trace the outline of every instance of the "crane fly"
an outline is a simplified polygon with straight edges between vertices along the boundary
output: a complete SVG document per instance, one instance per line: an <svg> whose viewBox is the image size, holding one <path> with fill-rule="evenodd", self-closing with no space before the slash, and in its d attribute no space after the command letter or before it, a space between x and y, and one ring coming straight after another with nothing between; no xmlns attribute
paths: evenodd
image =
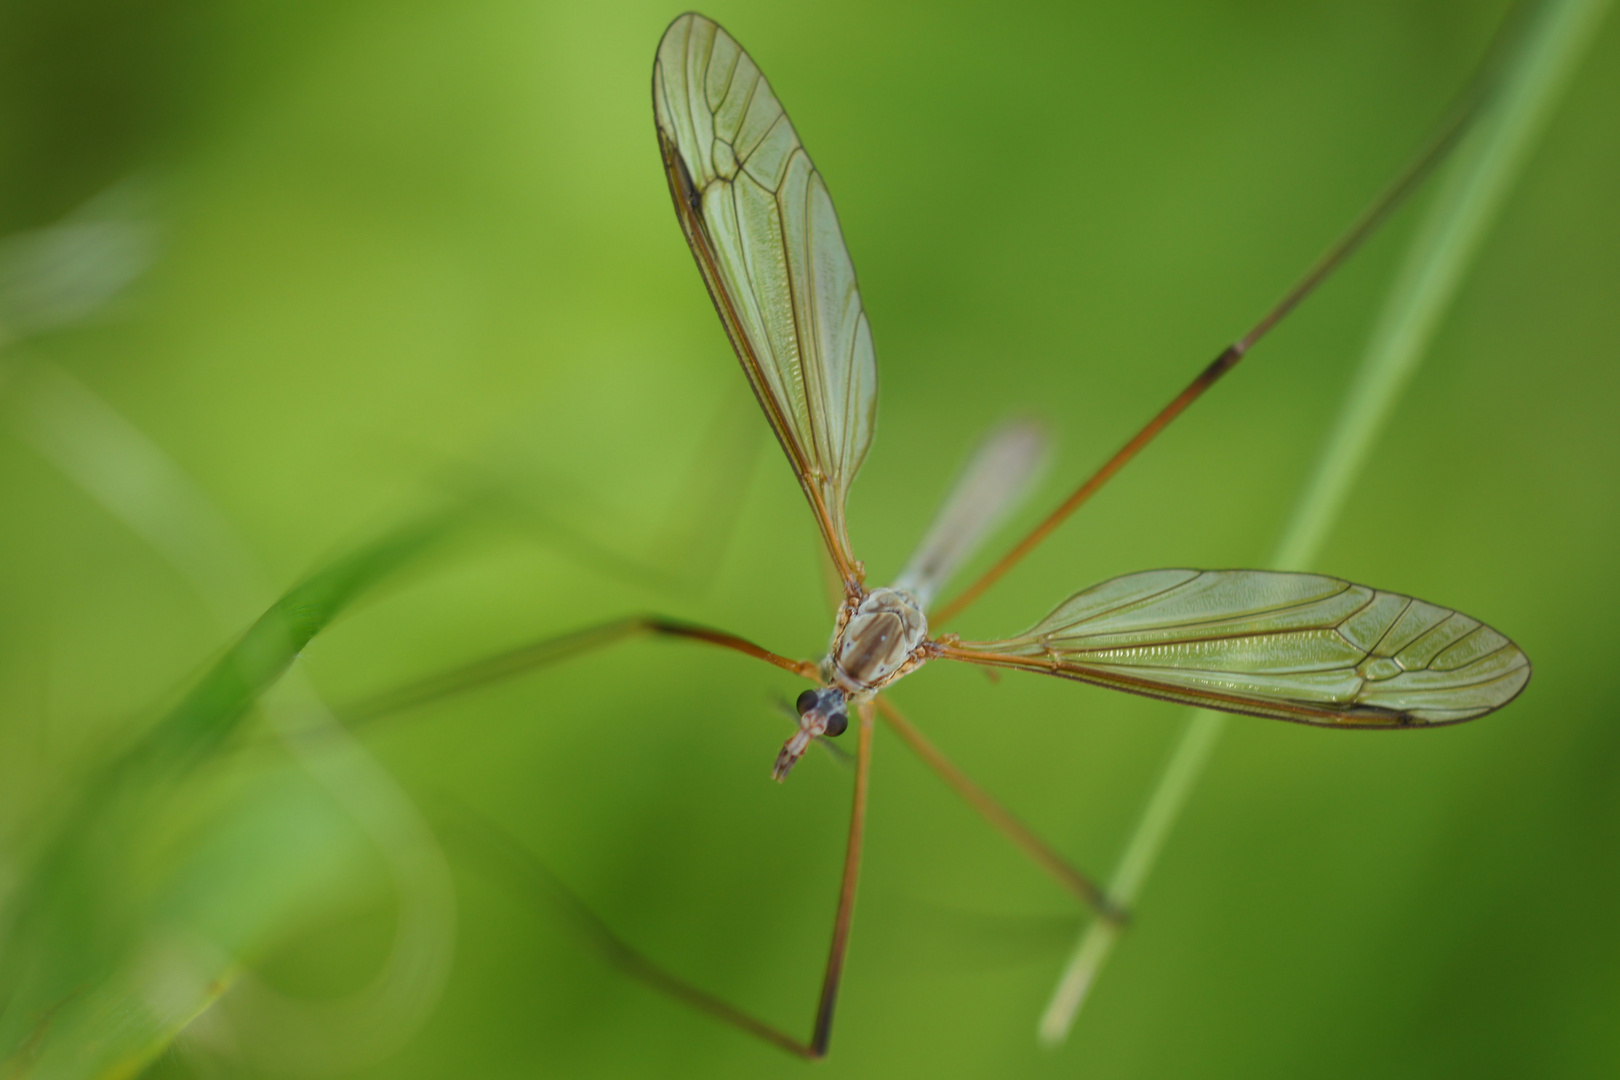
<svg viewBox="0 0 1620 1080"><path fill-rule="evenodd" d="M1027 422L1004 425L975 452L910 562L892 584L871 588L848 539L845 499L873 440L878 382L873 336L831 197L773 89L751 57L713 20L688 12L669 25L658 47L651 81L657 138L675 213L740 365L806 497L837 578L840 593L829 649L820 661L791 659L724 632L659 616L635 617L515 653L407 693L410 700L639 634L661 634L734 649L814 682L795 701L796 729L775 757L771 776L782 782L811 745L856 727L853 804L832 937L811 1035L803 1042L656 968L591 917L590 932L630 972L737 1027L808 1059L827 1053L858 879L875 717L881 716L932 769L1065 888L1107 920L1124 920L1108 895L952 764L883 694L891 685L938 660L1026 671L1210 709L1326 727L1383 730L1439 726L1474 719L1509 703L1530 679L1530 661L1507 637L1465 614L1421 600L1319 574L1172 568L1128 574L1075 592L1021 634L971 642L939 630L1026 555L1227 370L1345 258L1446 154L1478 103L1461 108L1372 207L1245 337L1229 346L1131 440L980 578L942 605L937 595L1010 509L1041 459L1043 436Z"/></svg>

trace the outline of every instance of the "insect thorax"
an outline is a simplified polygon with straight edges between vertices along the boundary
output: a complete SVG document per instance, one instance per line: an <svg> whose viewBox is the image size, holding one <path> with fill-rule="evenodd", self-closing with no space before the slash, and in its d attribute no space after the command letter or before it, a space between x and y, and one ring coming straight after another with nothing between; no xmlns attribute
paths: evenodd
<svg viewBox="0 0 1620 1080"><path fill-rule="evenodd" d="M909 592L886 587L867 592L853 609L847 606L841 611L830 652L825 664L827 680L854 695L862 695L875 691L914 668L926 658L920 649L928 639L927 619L915 599Z"/></svg>

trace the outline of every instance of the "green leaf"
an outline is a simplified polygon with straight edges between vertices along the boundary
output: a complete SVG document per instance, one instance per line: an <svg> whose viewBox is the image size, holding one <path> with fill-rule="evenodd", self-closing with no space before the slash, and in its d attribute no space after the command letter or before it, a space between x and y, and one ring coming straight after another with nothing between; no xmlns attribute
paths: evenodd
<svg viewBox="0 0 1620 1080"><path fill-rule="evenodd" d="M314 573L282 596L153 728L95 772L42 835L7 906L0 947L0 1060L6 1077L109 1077L135 1074L226 989L243 951L261 945L322 875L353 861L354 832L339 810L297 789L308 780L289 770L234 789L224 808L208 805L205 763L215 763L260 696L278 681L305 646L358 598L412 561L447 533L448 519L434 519L400 529ZM206 839L178 845L171 854L163 841L178 829Z"/></svg>

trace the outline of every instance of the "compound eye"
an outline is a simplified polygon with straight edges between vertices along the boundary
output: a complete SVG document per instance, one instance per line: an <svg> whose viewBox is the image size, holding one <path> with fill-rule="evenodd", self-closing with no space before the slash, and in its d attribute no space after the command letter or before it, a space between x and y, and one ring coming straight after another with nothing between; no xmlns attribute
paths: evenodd
<svg viewBox="0 0 1620 1080"><path fill-rule="evenodd" d="M807 689L798 696L795 702L795 709L801 716L810 709L815 706L819 698L819 692L814 689Z"/></svg>
<svg viewBox="0 0 1620 1080"><path fill-rule="evenodd" d="M828 717L824 735L831 737L836 737L840 735L847 729L848 723L847 713L837 712Z"/></svg>

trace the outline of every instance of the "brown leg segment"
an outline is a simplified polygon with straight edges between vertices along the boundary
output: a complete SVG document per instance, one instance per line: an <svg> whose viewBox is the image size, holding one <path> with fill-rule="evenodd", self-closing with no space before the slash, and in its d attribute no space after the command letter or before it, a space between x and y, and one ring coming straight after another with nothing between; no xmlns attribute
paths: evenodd
<svg viewBox="0 0 1620 1080"><path fill-rule="evenodd" d="M524 899L534 899L560 908L585 939L613 966L669 996L767 1042L801 1056L810 1056L808 1046L743 1012L689 982L670 973L623 940L545 866L504 831L464 808L457 807L456 831L464 843Z"/></svg>
<svg viewBox="0 0 1620 1080"><path fill-rule="evenodd" d="M870 759L873 740L873 702L861 704L859 711L860 725L853 802L838 906L836 911L833 935L816 1015L815 1025L808 1049L807 1057L822 1058L827 1051L852 920L864 834Z"/></svg>
<svg viewBox="0 0 1620 1080"><path fill-rule="evenodd" d="M1363 214L1243 337L1229 345L1190 382L1187 387L1003 557L957 595L929 613L929 622L935 632L976 600L1049 535L1202 394L1241 360L1250 349L1344 262L1448 155L1477 115L1497 81L1501 42L1507 40L1507 29L1434 134L1391 185L1378 195Z"/></svg>
<svg viewBox="0 0 1620 1080"><path fill-rule="evenodd" d="M534 670L639 635L655 635L683 638L732 649L811 680L820 678L816 663L785 658L733 634L661 616L634 616L513 649L374 696L342 711L342 718L351 726Z"/></svg>
<svg viewBox="0 0 1620 1080"><path fill-rule="evenodd" d="M889 724L922 760L992 825L1006 836L1059 884L1110 923L1122 926L1128 921L1128 914L1114 903L1099 886L1060 855L1004 807L970 779L909 722L891 702L880 697L876 706Z"/></svg>
<svg viewBox="0 0 1620 1080"><path fill-rule="evenodd" d="M663 993L759 1039L807 1059L820 1059L827 1051L852 920L864 830L874 719L871 703L861 706L852 813L832 938L810 1041L803 1042L748 1014L657 965L618 936L531 855L493 825L461 813L469 840L527 894L539 894L561 905L589 940L614 966ZM511 677L634 637L647 634L682 638L732 649L811 680L820 677L816 663L785 658L732 634L660 616L635 616L524 646L379 694L343 713L349 723L359 723Z"/></svg>
<svg viewBox="0 0 1620 1080"><path fill-rule="evenodd" d="M810 1041L802 1042L662 968L619 937L546 868L505 833L462 808L457 815L467 840L496 868L528 894L561 905L594 947L614 966L667 995L763 1041L812 1061L826 1056L851 926L863 843L874 713L870 703L861 706L854 798L833 933Z"/></svg>

